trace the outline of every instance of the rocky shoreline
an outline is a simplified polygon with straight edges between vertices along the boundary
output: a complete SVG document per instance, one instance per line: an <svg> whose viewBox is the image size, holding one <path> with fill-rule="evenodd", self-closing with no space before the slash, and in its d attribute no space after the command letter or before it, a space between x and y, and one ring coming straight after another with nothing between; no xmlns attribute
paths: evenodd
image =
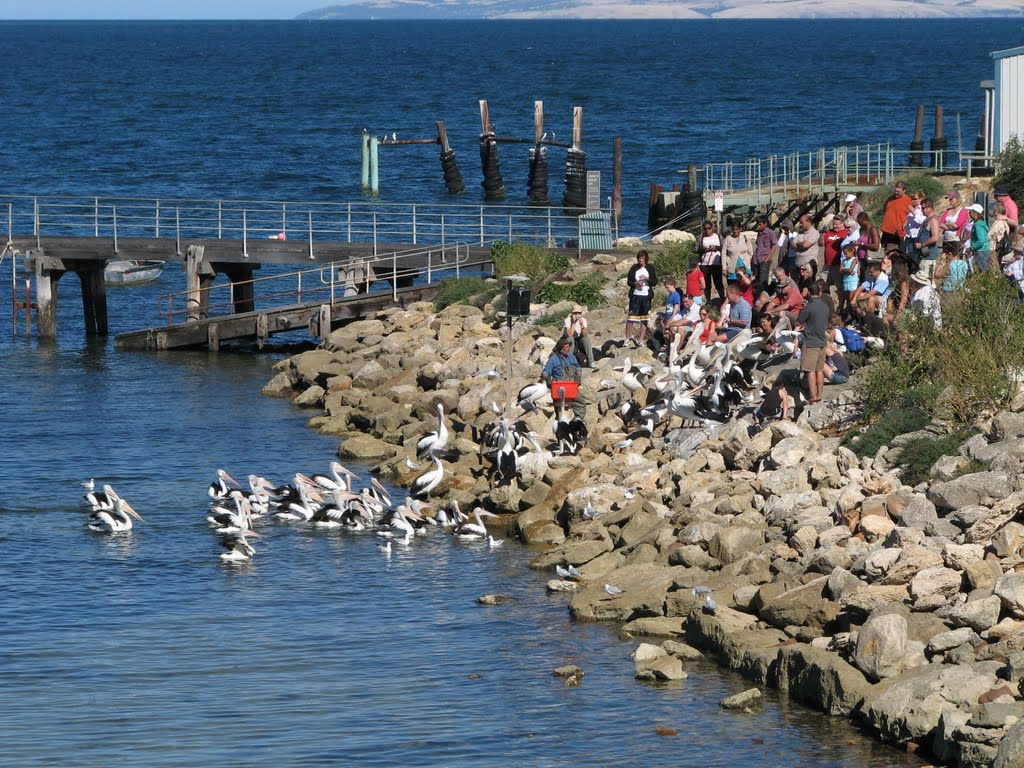
<svg viewBox="0 0 1024 768"><path fill-rule="evenodd" d="M436 426L436 405L443 404L452 432L444 479L431 495L435 502L450 500L507 515L507 526L526 543L541 548L530 564L539 570L574 565L583 577L551 580L548 589L567 592L570 612L580 621L619 621L630 635L647 638L634 655L638 678L682 679L686 660L698 649L763 686L775 688L827 713L858 718L883 740L954 766L1024 766L1024 704L1019 686L1024 670L1024 525L1016 521L1024 504L1024 414L1006 411L987 418L957 454L937 461L929 483L908 488L886 460L898 443L861 460L834 436L857 421L858 407L852 390L803 411L796 422L777 422L751 436L749 416L742 416L713 433L680 427L615 448L624 431L617 410L630 394L621 386L601 386L625 352L608 340L622 338L625 279L606 288L610 306L587 314L604 354L583 377L595 400L587 412L592 435L578 457L533 453L520 479L509 484L493 483L479 445L482 432L496 420L492 405L505 402L505 331L495 306L453 305L437 313L428 302L392 308L333 332L321 348L284 360L264 391L317 411L308 425L341 438L341 458L376 463L379 475L405 486L423 471L406 466L418 438ZM537 381L555 338L523 320L513 326L514 389ZM597 257L586 269L603 269L624 277L631 255ZM551 435L551 409L522 415L525 425L546 438ZM972 458L990 462L988 471L957 475ZM633 358L653 362L646 350L630 350ZM566 304L541 309L552 314L569 311Z"/></svg>

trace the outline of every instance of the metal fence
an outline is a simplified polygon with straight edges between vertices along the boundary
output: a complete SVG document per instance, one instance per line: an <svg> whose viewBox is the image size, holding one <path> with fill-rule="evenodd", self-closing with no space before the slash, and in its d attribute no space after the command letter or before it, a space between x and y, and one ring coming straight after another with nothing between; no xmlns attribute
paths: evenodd
<svg viewBox="0 0 1024 768"><path fill-rule="evenodd" d="M358 242L375 244L382 243L434 244L469 243L484 245L503 239L554 247L577 244L579 236L578 217L559 208L540 206L404 204L365 201L333 203L229 200L203 200L0 195L0 204L6 208L9 230L15 234L44 236L85 236L113 238L142 237L160 237L184 240L229 238L244 241L271 238L308 240L312 242Z"/></svg>

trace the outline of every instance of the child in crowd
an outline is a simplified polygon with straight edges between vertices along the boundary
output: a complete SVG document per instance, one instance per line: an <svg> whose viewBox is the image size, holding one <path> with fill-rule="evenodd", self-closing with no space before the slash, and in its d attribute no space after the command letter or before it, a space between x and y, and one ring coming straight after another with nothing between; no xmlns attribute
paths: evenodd
<svg viewBox="0 0 1024 768"><path fill-rule="evenodd" d="M690 260L690 269L686 275L686 293L691 296L696 304L702 304L706 284L704 275L700 265L700 259L695 257Z"/></svg>
<svg viewBox="0 0 1024 768"><path fill-rule="evenodd" d="M759 425L767 421L789 419L789 397L785 384L780 377L766 394L761 404L755 411L753 415L754 424Z"/></svg>

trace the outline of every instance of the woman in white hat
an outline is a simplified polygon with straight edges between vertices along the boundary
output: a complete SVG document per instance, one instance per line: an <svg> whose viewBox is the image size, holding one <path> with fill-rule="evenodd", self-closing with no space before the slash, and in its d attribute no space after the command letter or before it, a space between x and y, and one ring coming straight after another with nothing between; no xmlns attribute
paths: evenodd
<svg viewBox="0 0 1024 768"><path fill-rule="evenodd" d="M584 308L578 304L573 304L570 313L564 320L562 338L567 338L573 342L574 353L579 360L581 367L588 368L594 360L593 354L592 339L589 333L588 322L584 316Z"/></svg>
<svg viewBox="0 0 1024 768"><path fill-rule="evenodd" d="M989 227L985 217L984 208L977 202L967 208L972 224L969 245L970 251L973 255L978 271L989 269L989 258L991 249L989 235Z"/></svg>
<svg viewBox="0 0 1024 768"><path fill-rule="evenodd" d="M852 229L856 227L859 214L864 210L862 206L859 202L856 194L850 193L845 196L844 201L844 216L846 220L847 228Z"/></svg>

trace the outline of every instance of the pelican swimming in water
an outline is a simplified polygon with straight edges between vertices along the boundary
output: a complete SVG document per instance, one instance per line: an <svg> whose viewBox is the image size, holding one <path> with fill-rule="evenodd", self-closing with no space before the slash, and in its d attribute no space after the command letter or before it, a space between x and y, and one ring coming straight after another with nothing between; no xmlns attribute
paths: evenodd
<svg viewBox="0 0 1024 768"><path fill-rule="evenodd" d="M473 539L485 537L489 535L488 531L482 520L483 517L498 517L493 513L489 512L480 507L476 507L471 514L475 522L464 522L456 526L452 533L458 538L463 539Z"/></svg>
<svg viewBox="0 0 1024 768"><path fill-rule="evenodd" d="M447 445L449 435L444 416L444 408L443 404L439 402L436 407L438 414L438 426L436 431L429 433L420 439L416 445L416 455L418 459L425 459L429 455L439 453L444 450Z"/></svg>
<svg viewBox="0 0 1024 768"><path fill-rule="evenodd" d="M208 488L208 495L211 499L218 500L223 500L228 498L231 490L228 486L229 484L237 488L242 486L235 480L223 469L217 469L216 478Z"/></svg>
<svg viewBox="0 0 1024 768"><path fill-rule="evenodd" d="M90 490L85 495L85 500L91 508L92 512L105 511L110 511L114 509L115 501L118 497L117 493L114 490L109 484L104 484L101 491Z"/></svg>
<svg viewBox="0 0 1024 768"><path fill-rule="evenodd" d="M133 518L144 523L143 518L122 498L115 496L112 510L101 509L91 513L88 528L93 531L109 533L127 532L133 530Z"/></svg>
<svg viewBox="0 0 1024 768"><path fill-rule="evenodd" d="M332 461L330 465L331 475L317 474L313 475L311 479L314 483L327 491L332 491L338 489L352 491L352 480L358 476L336 461Z"/></svg>
<svg viewBox="0 0 1024 768"><path fill-rule="evenodd" d="M234 503L235 509L231 510L222 506L215 506L211 508L210 513L207 517L209 524L216 529L217 533L224 534L242 533L252 530L252 519L250 502L243 492L239 490L232 490L229 495L230 500Z"/></svg>
<svg viewBox="0 0 1024 768"><path fill-rule="evenodd" d="M251 532L222 539L221 544L227 551L219 555L222 560L229 562L248 562L254 556L256 552L253 546L248 541L246 537L256 535Z"/></svg>
<svg viewBox="0 0 1024 768"><path fill-rule="evenodd" d="M415 497L427 498L431 492L438 486L443 478L444 472L444 468L440 460L436 454L432 454L431 457L435 465L434 469L428 471L419 476L414 480L410 489L412 495Z"/></svg>
<svg viewBox="0 0 1024 768"><path fill-rule="evenodd" d="M310 521L319 508L319 502L323 502L323 497L317 492L316 487L308 477L300 473L295 475L295 487L298 498L282 506L275 512L275 516L283 520L299 520Z"/></svg>

